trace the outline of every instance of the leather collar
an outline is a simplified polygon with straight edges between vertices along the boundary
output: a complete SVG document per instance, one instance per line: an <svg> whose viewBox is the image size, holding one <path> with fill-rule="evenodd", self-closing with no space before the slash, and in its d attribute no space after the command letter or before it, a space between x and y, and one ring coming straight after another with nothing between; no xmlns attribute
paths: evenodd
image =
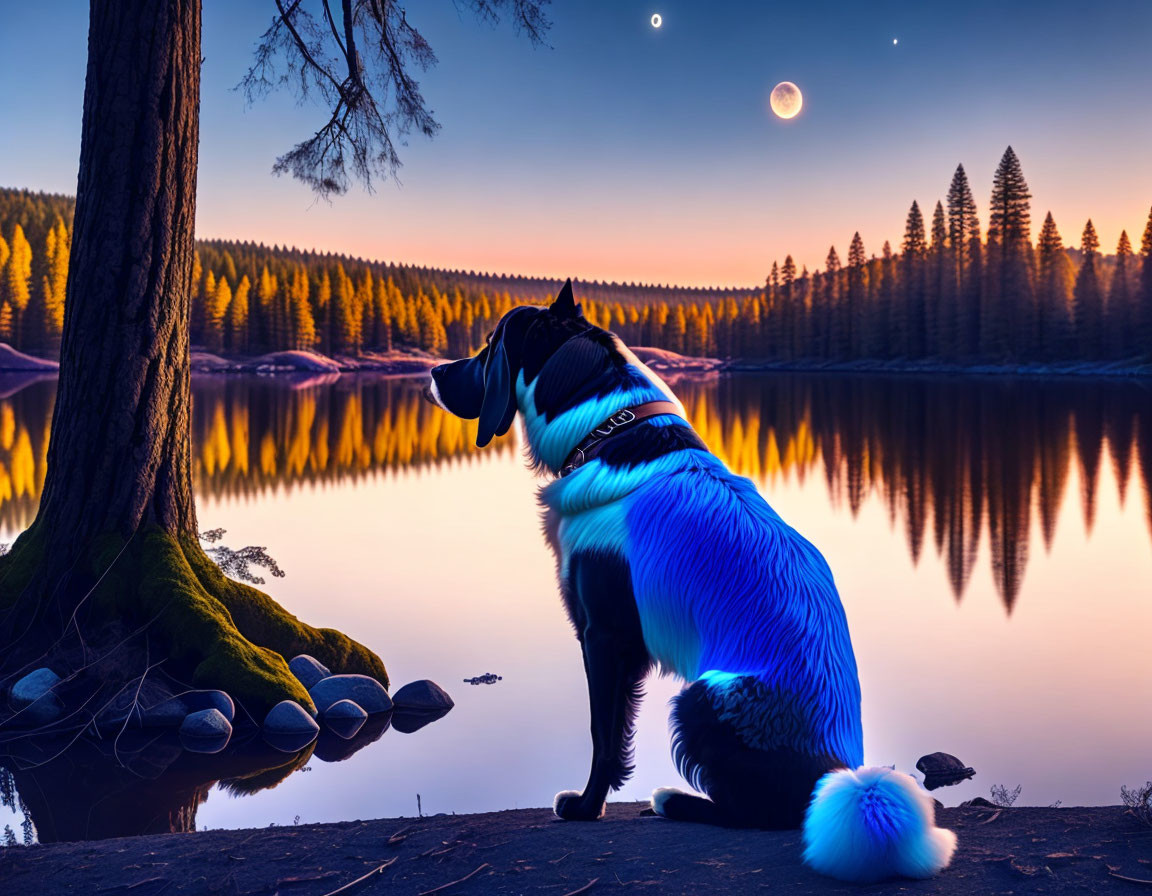
<svg viewBox="0 0 1152 896"><path fill-rule="evenodd" d="M560 469L558 476L563 478L595 457L609 438L624 429L630 428L633 424L650 417L670 414L679 416L682 412L673 402L665 400L654 400L622 409L608 418L591 431L568 455Z"/></svg>

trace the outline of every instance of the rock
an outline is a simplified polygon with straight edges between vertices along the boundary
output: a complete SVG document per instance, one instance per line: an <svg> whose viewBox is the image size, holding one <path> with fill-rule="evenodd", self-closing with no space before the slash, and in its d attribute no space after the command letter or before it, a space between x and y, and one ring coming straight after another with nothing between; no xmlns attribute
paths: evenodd
<svg viewBox="0 0 1152 896"><path fill-rule="evenodd" d="M135 715L141 726L152 728L174 728L182 725L185 719L192 711L190 707L186 705L180 697L172 696L146 707L140 709ZM215 708L206 706L201 709Z"/></svg>
<svg viewBox="0 0 1152 896"><path fill-rule="evenodd" d="M182 701L189 711L195 712L207 709L217 709L231 724L235 717L235 706L231 697L225 692L218 690L197 690L181 694L178 699Z"/></svg>
<svg viewBox="0 0 1152 896"><path fill-rule="evenodd" d="M303 685L306 689L311 690L320 680L332 676L330 670L311 656L302 654L295 657L289 662L289 669L293 674Z"/></svg>
<svg viewBox="0 0 1152 896"><path fill-rule="evenodd" d="M235 706L229 695L220 690L198 690L185 692L154 704L143 710L140 716L140 724L145 727L175 727L182 724L184 718L190 713L194 713L209 709L215 709L231 723L235 716Z"/></svg>
<svg viewBox="0 0 1152 896"><path fill-rule="evenodd" d="M429 680L418 680L405 685L395 692L392 699L397 711L409 712L414 711L443 712L451 709L454 705L452 698L437 684Z"/></svg>
<svg viewBox="0 0 1152 896"><path fill-rule="evenodd" d="M209 708L190 713L185 718L179 728L180 739L184 747L191 752L204 753L215 753L224 749L229 742L232 734L231 722L218 709Z"/></svg>
<svg viewBox="0 0 1152 896"><path fill-rule="evenodd" d="M17 722L25 724L40 725L52 722L63 713L63 704L52 690L62 679L48 667L41 667L19 679L12 687L10 693L10 703L13 709L20 713Z"/></svg>
<svg viewBox="0 0 1152 896"><path fill-rule="evenodd" d="M275 705L266 716L263 725L263 734L265 741L279 751L292 753L299 751L314 741L319 731L319 726L303 707L291 700L285 700Z"/></svg>
<svg viewBox="0 0 1152 896"><path fill-rule="evenodd" d="M992 809L1001 808L994 803L987 799L982 797L975 797L973 799L960 803L959 808L975 808Z"/></svg>
<svg viewBox="0 0 1152 896"><path fill-rule="evenodd" d="M376 680L368 676L355 674L333 675L323 679L311 688L309 692L318 712L322 713L339 700L347 699L356 703L369 714L388 712L392 710L393 703L384 687Z"/></svg>
<svg viewBox="0 0 1152 896"><path fill-rule="evenodd" d="M976 774L973 768L967 767L955 756L942 752L937 752L920 757L915 767L925 775L924 786L929 791L942 787L955 785L971 778Z"/></svg>
<svg viewBox="0 0 1152 896"><path fill-rule="evenodd" d="M336 734L345 739L351 739L360 731L369 715L355 702L344 699L332 704L323 714L323 719L326 725Z"/></svg>

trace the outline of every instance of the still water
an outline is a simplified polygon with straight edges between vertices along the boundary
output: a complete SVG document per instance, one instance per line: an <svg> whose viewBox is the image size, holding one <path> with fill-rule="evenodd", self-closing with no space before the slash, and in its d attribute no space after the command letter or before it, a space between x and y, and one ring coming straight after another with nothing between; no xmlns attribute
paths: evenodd
<svg viewBox="0 0 1152 896"><path fill-rule="evenodd" d="M1138 383L745 374L672 383L702 437L733 469L754 479L770 503L828 557L847 611L861 674L866 760L910 771L921 754L944 749L977 769L975 780L937 793L946 804L988 793L990 785L1022 786L1021 804L1116 804L1120 786L1152 778L1152 672L1148 663L1152 610L1152 387ZM263 545L288 573L264 587L308 623L340 628L378 651L397 685L431 677L453 694L455 710L414 735L392 732L344 761L307 760L307 771L269 775L261 786L212 788L195 815L199 828L243 827L417 814L468 812L549 805L556 790L582 787L590 753L582 662L555 590L553 561L541 539L532 475L513 434L482 452L472 448L473 428L422 401L419 380L348 376L330 380L207 378L194 380L194 460L201 528L225 528L228 546ZM9 541L35 515L56 383L48 380L0 391L0 538ZM616 799L644 799L654 787L680 783L667 751L666 706L679 684L653 677L637 728L637 772ZM503 677L493 685L468 685L463 680L489 671Z"/></svg>

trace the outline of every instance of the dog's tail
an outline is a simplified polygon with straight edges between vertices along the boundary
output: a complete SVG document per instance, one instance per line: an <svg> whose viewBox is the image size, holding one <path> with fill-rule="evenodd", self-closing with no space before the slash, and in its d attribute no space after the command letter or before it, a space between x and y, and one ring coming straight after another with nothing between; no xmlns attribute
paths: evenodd
<svg viewBox="0 0 1152 896"><path fill-rule="evenodd" d="M842 769L828 773L817 782L803 825L804 861L816 871L841 880L858 883L872 883L889 877L929 878L948 866L956 847L957 837L952 831L935 827L935 801L909 776L887 768L861 768L854 770Z"/></svg>

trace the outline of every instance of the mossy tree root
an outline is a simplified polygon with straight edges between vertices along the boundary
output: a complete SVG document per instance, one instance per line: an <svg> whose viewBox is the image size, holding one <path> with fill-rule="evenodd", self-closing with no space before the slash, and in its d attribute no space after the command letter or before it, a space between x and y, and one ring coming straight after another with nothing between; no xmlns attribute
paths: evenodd
<svg viewBox="0 0 1152 896"><path fill-rule="evenodd" d="M148 527L127 540L107 536L80 558L85 574L70 577L63 590L73 593L72 606L80 605L76 626L96 630L107 626L119 631L146 631L150 657L164 656L164 671L194 687L222 689L257 722L279 701L290 698L312 712L315 708L306 690L289 670L287 660L300 653L310 654L337 673L368 674L388 686L386 667L374 653L336 630L309 627L259 590L227 578L201 548L194 534L175 536L157 527ZM35 525L18 539L10 554L0 559L0 611L16 617L17 604L62 590L42 574L46 562ZM35 624L20 629L50 645L60 636L59 625L47 626L41 613ZM48 616L63 618L58 608ZM141 649L125 642L124 650Z"/></svg>

